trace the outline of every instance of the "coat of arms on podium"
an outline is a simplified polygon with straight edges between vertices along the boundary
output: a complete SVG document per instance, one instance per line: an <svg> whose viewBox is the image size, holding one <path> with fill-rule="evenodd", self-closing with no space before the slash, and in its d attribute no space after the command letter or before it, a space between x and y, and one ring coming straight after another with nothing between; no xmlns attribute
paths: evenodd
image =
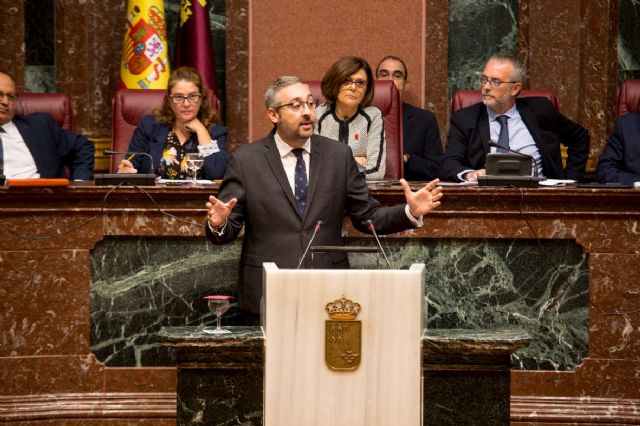
<svg viewBox="0 0 640 426"><path fill-rule="evenodd" d="M361 321L355 320L361 309L361 305L348 299L343 297L332 302L327 303L325 309L331 319L326 321L325 326L325 360L328 367L333 370L340 371L353 371L359 367L361 359Z"/></svg>

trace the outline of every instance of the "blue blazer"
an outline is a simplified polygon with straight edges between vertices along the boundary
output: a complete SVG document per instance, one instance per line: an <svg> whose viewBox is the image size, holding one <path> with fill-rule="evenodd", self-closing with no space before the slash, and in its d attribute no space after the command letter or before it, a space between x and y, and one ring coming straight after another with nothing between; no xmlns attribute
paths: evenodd
<svg viewBox="0 0 640 426"><path fill-rule="evenodd" d="M58 126L50 115L46 113L35 113L24 116L16 115L12 120L18 129L34 160L39 174L43 178L70 178L65 167L71 168L71 178L75 180L93 180L93 175L95 147L86 137L64 130Z"/></svg>
<svg viewBox="0 0 640 426"><path fill-rule="evenodd" d="M440 161L443 151L441 139L438 124L435 116L433 113L403 102L403 151L409 155L409 159L404 165L404 179L412 181L430 181L438 176Z"/></svg>
<svg viewBox="0 0 640 426"><path fill-rule="evenodd" d="M150 168L146 156L137 156L132 162L139 173L153 173L158 167L162 158L162 154L167 142L167 138L170 130L168 126L158 123L154 116L146 115L141 118L131 140L129 147L129 152L145 152L151 155L153 159L153 167ZM217 142L220 151L205 158L204 166L201 170L201 176L205 179L222 179L227 168L228 160L225 138L227 131L225 127L220 124L216 124L210 130L211 139Z"/></svg>
<svg viewBox="0 0 640 426"><path fill-rule="evenodd" d="M603 151L599 158L596 170L596 176L599 181L605 183L612 182L630 185L640 180L640 112L634 112L617 118L613 130Z"/></svg>

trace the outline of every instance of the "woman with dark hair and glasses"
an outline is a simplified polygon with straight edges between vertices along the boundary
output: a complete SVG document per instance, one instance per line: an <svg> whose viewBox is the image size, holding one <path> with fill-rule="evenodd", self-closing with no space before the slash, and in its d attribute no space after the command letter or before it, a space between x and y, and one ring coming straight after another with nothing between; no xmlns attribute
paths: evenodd
<svg viewBox="0 0 640 426"><path fill-rule="evenodd" d="M169 79L167 93L161 106L151 114L141 118L129 146L129 152L142 152L150 154L154 162L152 170L163 179L187 179L190 173L186 166L186 154L199 152L204 155L204 164L200 171L200 178L205 179L222 179L228 163L225 141L226 128L218 122L217 113L211 106L199 72L194 67L180 67L172 72ZM117 172L126 173L148 172L148 156L138 155L120 161Z"/></svg>
<svg viewBox="0 0 640 426"><path fill-rule="evenodd" d="M386 166L386 152L384 134L384 125L382 115L379 109L371 105L374 95L374 83L372 70L367 62L362 58L350 56L341 58L328 69L321 83L322 94L326 98L326 103L318 107L316 133L339 141L349 145L360 168L365 174L367 180L382 180L385 174Z"/></svg>

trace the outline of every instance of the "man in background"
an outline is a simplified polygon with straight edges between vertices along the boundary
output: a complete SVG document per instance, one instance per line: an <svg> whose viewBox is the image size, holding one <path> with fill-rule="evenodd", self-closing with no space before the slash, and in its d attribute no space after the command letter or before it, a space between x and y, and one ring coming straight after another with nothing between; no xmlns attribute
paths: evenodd
<svg viewBox="0 0 640 426"><path fill-rule="evenodd" d="M7 73L0 71L0 170L0 174L4 174L7 179L44 178L71 178L75 180L93 180L94 157L95 149L93 144L85 137L62 129L58 126L50 115L46 113L35 113L23 116L16 115L16 108L17 96L14 79ZM65 166L70 168L72 176L68 176Z"/></svg>
<svg viewBox="0 0 640 426"><path fill-rule="evenodd" d="M403 101L403 143L404 175L405 179L413 181L429 181L437 177L440 165L440 160L443 150L437 120L433 113L409 104ZM404 62L400 57L390 55L381 60L376 69L376 77L380 80L392 80L400 92L401 98L405 97L408 84L408 72Z"/></svg>
<svg viewBox="0 0 640 426"><path fill-rule="evenodd" d="M617 118L615 122L613 130L603 151L599 158L596 169L596 176L598 180L603 183L619 183L623 185L632 185L636 182L640 182L640 111L635 111Z"/></svg>
<svg viewBox="0 0 640 426"><path fill-rule="evenodd" d="M486 174L485 163L487 153L496 151L495 147L490 149L488 142L493 141L503 146L502 152L514 151L533 157L540 178L583 180L588 155L590 138L586 129L562 115L547 98L541 97L516 98L526 81L526 71L523 64L515 56L504 53L496 53L490 57L485 66L480 81L482 88L482 102L457 111L452 115L447 147L442 162L440 178L451 181L473 181ZM560 144L568 146L568 159L563 170Z"/></svg>

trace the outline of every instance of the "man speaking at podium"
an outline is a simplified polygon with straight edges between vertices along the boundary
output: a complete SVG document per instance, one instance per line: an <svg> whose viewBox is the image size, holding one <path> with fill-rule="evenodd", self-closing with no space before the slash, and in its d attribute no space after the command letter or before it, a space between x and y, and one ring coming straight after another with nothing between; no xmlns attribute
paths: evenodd
<svg viewBox="0 0 640 426"><path fill-rule="evenodd" d="M526 80L526 71L523 64L513 55L498 53L491 56L485 65L480 81L482 89L482 102L457 111L452 115L448 143L441 166L440 178L453 181L473 181L486 174L484 166L486 155L489 151L489 141L492 140L505 147L504 152L514 151L533 157L540 178L583 180L589 149L589 132L581 126L565 117L555 109L549 100L543 97L516 98ZM567 168L563 170L560 143L568 147Z"/></svg>
<svg viewBox="0 0 640 426"><path fill-rule="evenodd" d="M296 76L277 77L268 87L265 94L265 103L268 117L274 126L273 132L264 138L239 149L232 156L217 198L211 195L206 205L208 212L206 235L214 244L225 244L235 240L244 225L244 237L238 281L238 302L241 310L255 314L260 312L264 262L275 262L279 268L296 268L301 261L309 267L308 259L301 259L312 238L314 245L344 245L341 234L343 217L348 214L356 230L369 233L368 224L369 219L377 233L391 233L422 226L422 216L439 206L442 192L436 179L414 193L405 180L400 180L407 202L403 205L384 207L370 196L364 177L358 172L358 168L348 145L314 134L317 102L306 84ZM347 253L324 253L314 256L314 268L348 268Z"/></svg>

